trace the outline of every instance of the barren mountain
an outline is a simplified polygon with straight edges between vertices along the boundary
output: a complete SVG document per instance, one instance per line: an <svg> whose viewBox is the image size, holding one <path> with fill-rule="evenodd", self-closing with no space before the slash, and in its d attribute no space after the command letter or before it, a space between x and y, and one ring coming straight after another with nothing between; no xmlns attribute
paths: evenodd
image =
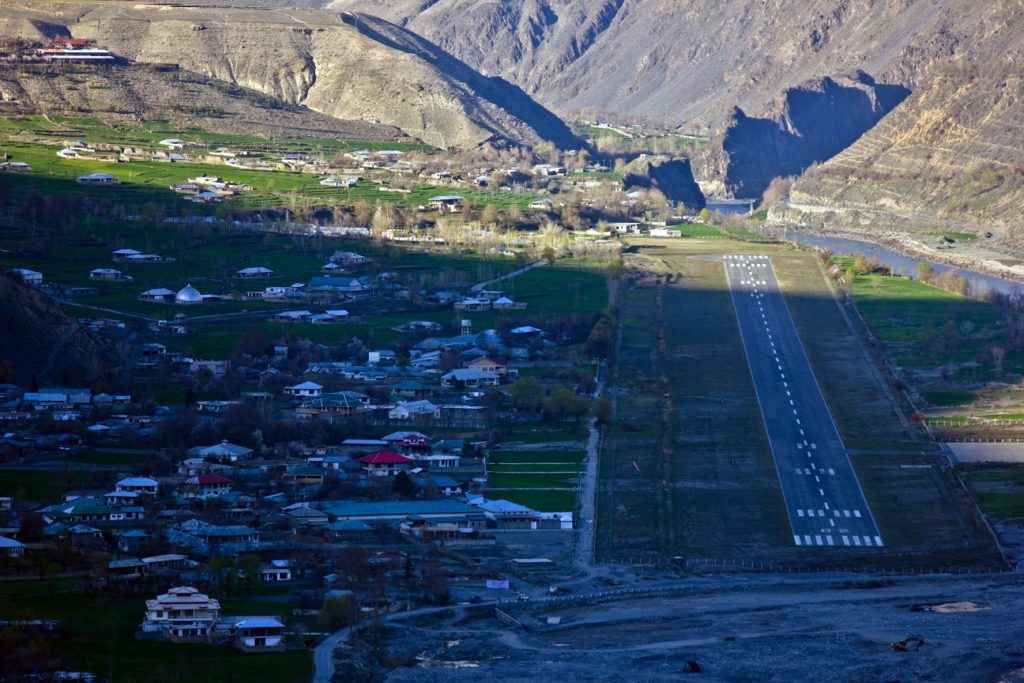
<svg viewBox="0 0 1024 683"><path fill-rule="evenodd" d="M410 139L395 127L361 121L341 120L246 88L175 68L128 64L99 68L65 65L60 68L60 78L53 78L55 67L43 64L0 64L0 117L39 113L75 116L84 113L111 121L136 121L140 118L170 120L182 128L196 127L225 134L258 134L266 136L315 136L325 138L365 140Z"/></svg>
<svg viewBox="0 0 1024 683"><path fill-rule="evenodd" d="M825 164L800 182L786 218L811 224L836 221L868 232L878 225L929 232L958 226L1013 231L1013 208L1024 200L1019 179L1024 162L1020 123L1024 116L1020 71L1024 49L1024 0L721 0L522 0L514 3L485 0L333 0L331 7L371 11L421 34L482 72L507 77L560 114L600 112L613 117L649 119L714 138L705 153L693 159L694 173L706 191L756 198L774 176L798 175L817 161ZM1024 232L1010 235L1002 248L1024 243Z"/></svg>
<svg viewBox="0 0 1024 683"><path fill-rule="evenodd" d="M558 118L534 102L519 89L499 79L484 77L426 40L372 16L314 10L174 7L116 2L37 2L33 0L8 0L0 10L0 28L5 34L36 38L69 32L76 37L93 38L116 54L133 62L178 64L182 69L236 84L342 119L358 119L392 125L435 146L471 147L487 141L509 140L529 144L547 140L563 146L576 142L568 129Z"/></svg>

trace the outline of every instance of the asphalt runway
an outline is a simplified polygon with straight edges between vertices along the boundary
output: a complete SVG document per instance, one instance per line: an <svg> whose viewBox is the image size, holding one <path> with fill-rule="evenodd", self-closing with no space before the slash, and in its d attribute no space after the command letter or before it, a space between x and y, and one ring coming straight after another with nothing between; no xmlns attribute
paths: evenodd
<svg viewBox="0 0 1024 683"><path fill-rule="evenodd" d="M798 546L881 547L884 543L802 345L768 256L725 256L725 269L749 366L788 511L794 544Z"/></svg>

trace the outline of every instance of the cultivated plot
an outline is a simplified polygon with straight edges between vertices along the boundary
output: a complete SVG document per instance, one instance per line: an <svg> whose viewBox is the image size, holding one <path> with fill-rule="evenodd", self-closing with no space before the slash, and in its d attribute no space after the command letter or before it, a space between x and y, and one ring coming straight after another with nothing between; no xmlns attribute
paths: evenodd
<svg viewBox="0 0 1024 683"><path fill-rule="evenodd" d="M787 307L768 256L725 256L726 274L747 359L785 500L796 545L866 547L881 547L883 542L837 429L820 390Z"/></svg>

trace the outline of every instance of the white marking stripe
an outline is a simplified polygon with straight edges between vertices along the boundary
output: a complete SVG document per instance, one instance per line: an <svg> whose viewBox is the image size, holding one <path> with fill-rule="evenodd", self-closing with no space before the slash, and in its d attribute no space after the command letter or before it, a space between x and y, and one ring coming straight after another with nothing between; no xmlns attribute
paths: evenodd
<svg viewBox="0 0 1024 683"><path fill-rule="evenodd" d="M798 509L798 516L802 518L803 517L805 516L804 510L802 509Z"/></svg>
<svg viewBox="0 0 1024 683"><path fill-rule="evenodd" d="M829 546L833 546L834 544L833 536L829 535L826 538L827 543Z"/></svg>
<svg viewBox="0 0 1024 683"><path fill-rule="evenodd" d="M815 535L815 544L819 546L823 544L822 537L821 535Z"/></svg>
<svg viewBox="0 0 1024 683"><path fill-rule="evenodd" d="M875 536L874 539L877 546L881 547L884 545L880 536Z"/></svg>
<svg viewBox="0 0 1024 683"><path fill-rule="evenodd" d="M866 546L870 546L872 545L871 538L868 536L863 536L863 539Z"/></svg>
<svg viewBox="0 0 1024 683"><path fill-rule="evenodd" d="M844 535L842 536L841 536L843 544L846 546L850 546L850 542L848 536Z"/></svg>
<svg viewBox="0 0 1024 683"><path fill-rule="evenodd" d="M801 540L799 535L794 534L794 537L793 535L795 545L800 546L801 544Z"/></svg>
<svg viewBox="0 0 1024 683"><path fill-rule="evenodd" d="M811 536L805 533L804 537L804 541L806 545L811 545Z"/></svg>
<svg viewBox="0 0 1024 683"><path fill-rule="evenodd" d="M852 539L853 539L854 545L859 547L861 544L860 538L857 536L853 536Z"/></svg>
<svg viewBox="0 0 1024 683"><path fill-rule="evenodd" d="M853 513L856 518L860 518L861 516L861 514L859 510L853 510Z"/></svg>

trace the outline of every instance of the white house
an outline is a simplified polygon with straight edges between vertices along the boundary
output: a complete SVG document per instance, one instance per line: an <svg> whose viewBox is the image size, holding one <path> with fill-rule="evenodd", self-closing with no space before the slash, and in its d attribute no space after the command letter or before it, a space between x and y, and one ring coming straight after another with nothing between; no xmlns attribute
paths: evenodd
<svg viewBox="0 0 1024 683"><path fill-rule="evenodd" d="M236 273L236 277L243 278L264 278L273 276L274 271L265 267L249 267L238 270Z"/></svg>
<svg viewBox="0 0 1024 683"><path fill-rule="evenodd" d="M115 485L116 492L131 492L146 496L157 496L159 485L156 480L148 477L128 477L118 481Z"/></svg>
<svg viewBox="0 0 1024 683"><path fill-rule="evenodd" d="M322 395L323 386L311 381L307 381L302 383L288 387L284 389L285 394L296 397L318 397Z"/></svg>
<svg viewBox="0 0 1024 683"><path fill-rule="evenodd" d="M188 451L191 456L205 459L220 460L224 460L230 462L236 462L251 458L253 453L253 449L231 443L223 439L220 443L210 446L204 446L194 447Z"/></svg>
<svg viewBox="0 0 1024 683"><path fill-rule="evenodd" d="M436 405L426 400L415 400L417 401L399 402L389 412L389 418L395 420L405 420L428 417L433 417L436 413L438 409Z"/></svg>
<svg viewBox="0 0 1024 683"><path fill-rule="evenodd" d="M18 277L26 284L37 286L43 284L43 277L42 273L34 270L23 268L15 268L7 271L7 272Z"/></svg>
<svg viewBox="0 0 1024 683"><path fill-rule="evenodd" d="M171 150L179 150L184 148L185 144L182 140L175 138L171 138L167 139L159 140L158 144L166 147Z"/></svg>
<svg viewBox="0 0 1024 683"><path fill-rule="evenodd" d="M262 567L261 572L263 582L266 583L289 581L293 578L292 571L292 560L272 560L270 565Z"/></svg>
<svg viewBox="0 0 1024 683"><path fill-rule="evenodd" d="M25 553L25 545L17 541L0 535L0 555L15 557L22 557Z"/></svg>
<svg viewBox="0 0 1024 683"><path fill-rule="evenodd" d="M146 613L142 626L143 633L157 635L176 643L210 642L212 632L220 617L220 605L219 601L199 592L196 588L183 586L170 589L167 593L159 595L154 599L146 601Z"/></svg>
<svg viewBox="0 0 1024 683"><path fill-rule="evenodd" d="M491 302L489 299L481 297L482 298L467 298L457 301L454 305L455 310L470 311L483 311L491 309Z"/></svg>
<svg viewBox="0 0 1024 683"><path fill-rule="evenodd" d="M175 296L175 292L165 288L153 288L142 293L137 297L141 301L164 303L172 301Z"/></svg>
<svg viewBox="0 0 1024 683"><path fill-rule="evenodd" d="M80 184L97 185L103 185L118 184L119 182L111 173L94 173L77 177L76 182Z"/></svg>
<svg viewBox="0 0 1024 683"><path fill-rule="evenodd" d="M89 278L93 280L108 281L117 281L125 279L123 274L120 270L108 268L97 268L90 271Z"/></svg>
<svg viewBox="0 0 1024 683"><path fill-rule="evenodd" d="M441 379L442 385L446 387L469 388L475 388L487 386L498 386L500 379L498 373L484 371L473 368L457 368L443 375Z"/></svg>
<svg viewBox="0 0 1024 683"><path fill-rule="evenodd" d="M234 634L234 646L245 652L260 652L283 651L285 647L283 642L285 625L275 618L266 616L231 617L230 631Z"/></svg>

